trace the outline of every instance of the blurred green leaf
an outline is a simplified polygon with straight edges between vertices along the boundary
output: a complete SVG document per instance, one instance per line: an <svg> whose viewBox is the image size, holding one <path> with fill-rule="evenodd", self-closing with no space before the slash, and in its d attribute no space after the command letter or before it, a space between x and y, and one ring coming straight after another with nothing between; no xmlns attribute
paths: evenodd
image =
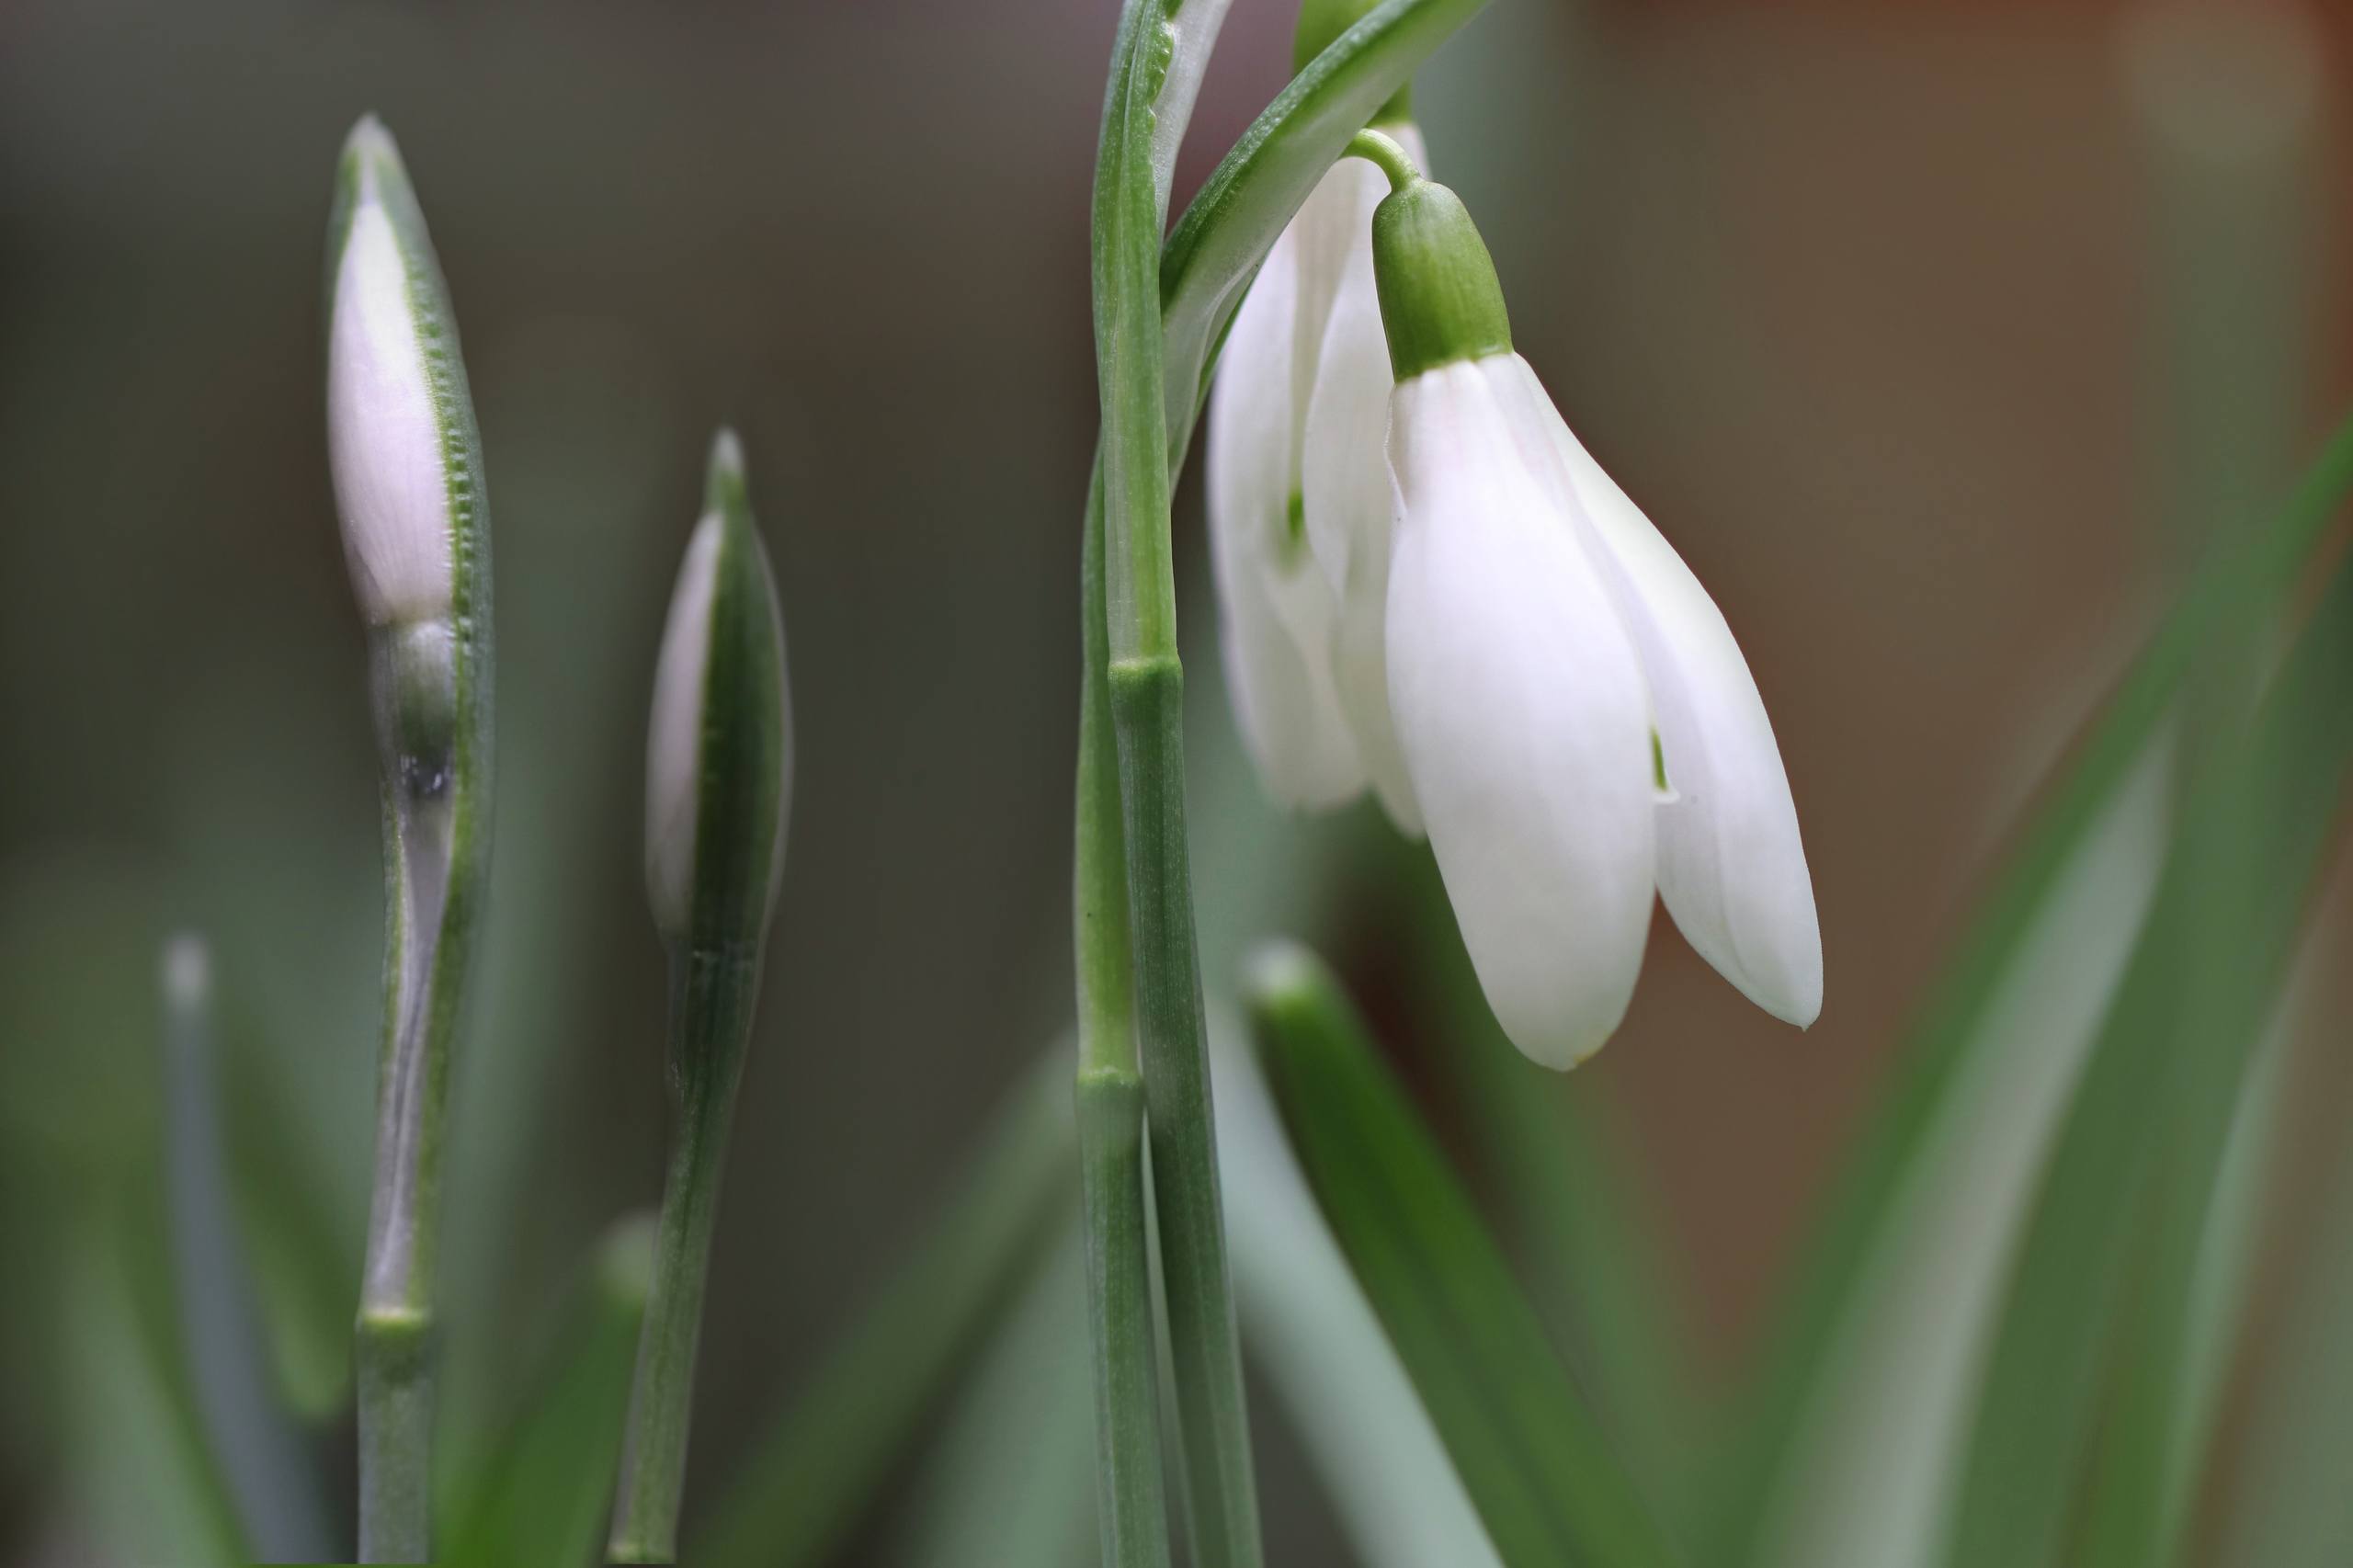
<svg viewBox="0 0 2353 1568"><path fill-rule="evenodd" d="M555 1336L543 1379L454 1508L443 1561L450 1564L504 1568L540 1563L551 1568L577 1568L593 1560L610 1505L652 1265L654 1218L642 1212L621 1219L607 1233Z"/></svg>
<svg viewBox="0 0 2353 1568"><path fill-rule="evenodd" d="M223 1006L222 1071L227 1085L228 1151L237 1210L265 1322L279 1393L298 1415L322 1422L346 1407L351 1388L351 1327L357 1305L360 1264L357 1233L342 1222L301 1114L301 1103L269 1066L276 1053L240 1048L235 1038L259 1027L252 1012L236 1007L233 996Z"/></svg>
<svg viewBox="0 0 2353 1568"><path fill-rule="evenodd" d="M1044 1258L976 1365L967 1386L947 1414L924 1475L900 1513L905 1530L904 1562L915 1568L966 1568L974 1563L1020 1564L1025 1568L1076 1568L1094 1560L1093 1422L1088 1361L1074 1350L1087 1334L1083 1311L1086 1295L1074 1225Z"/></svg>
<svg viewBox="0 0 2353 1568"><path fill-rule="evenodd" d="M2336 1568L2353 1560L2353 1488L2346 1484L2345 1457L2353 1451L2353 1145L2346 1146L2314 1233L2307 1240L2277 1333L2269 1341L2249 1414L2237 1486L2214 1562L2274 1568Z"/></svg>
<svg viewBox="0 0 2353 1568"><path fill-rule="evenodd" d="M700 1568L801 1568L821 1561L862 1511L993 1307L1076 1182L1068 1049L1049 1051L997 1111L983 1147L894 1274L863 1307L736 1476L688 1559Z"/></svg>
<svg viewBox="0 0 2353 1568"><path fill-rule="evenodd" d="M97 1538L124 1562L232 1564L247 1560L233 1502L205 1443L166 1320L153 1300L166 1292L156 1247L124 1218L97 1219L68 1258L59 1283L64 1353L68 1369L63 1411L71 1485Z"/></svg>
<svg viewBox="0 0 2353 1568"><path fill-rule="evenodd" d="M2186 1298L2192 1264L2164 1265L2167 1254L2191 1259L2253 1040L2272 1006L2353 758L2353 567L2343 570L2298 640L2244 744L2217 757L2188 808L2149 919L2043 1177L2039 1202L2020 1250L1977 1415L1949 1562L1960 1568L2025 1568L2060 1559L2098 1409L2102 1348L2117 1320L2136 1247L2157 1247L2159 1290ZM2173 1226L2144 1225L2151 1176L2188 1184ZM2154 1339L2139 1346L2141 1356L2172 1354L2181 1301L2150 1302ZM2162 1449L2129 1505L2137 1514L2162 1507ZM2174 1392L2157 1391L2151 1409L2127 1413L2164 1429ZM2155 1542L2126 1537L2115 1548L2144 1568ZM2173 1139L2177 1163L2159 1165Z"/></svg>
<svg viewBox="0 0 2353 1568"><path fill-rule="evenodd" d="M1290 948L1264 960L1252 986L1252 1014L1261 1056L1293 1145L1325 1214L1414 1381L1503 1559L1514 1568L1580 1562L1637 1568L1673 1562L1661 1531L1510 1274L1505 1259L1397 1085L1371 1052L1359 1024L1319 961Z"/></svg>
<svg viewBox="0 0 2353 1568"><path fill-rule="evenodd" d="M1591 1074L1558 1074L1529 1062L1494 1020L1427 847L1399 843L1412 950L1420 963L1418 982L1446 1068L1494 1163L1492 1172L1535 1282L1531 1294L1562 1341L1563 1355L1662 1517L1680 1517L1686 1489L1696 1482L1711 1428L1694 1375L1696 1341L1686 1302L1673 1288L1657 1239L1667 1233L1635 1181Z"/></svg>
<svg viewBox="0 0 2353 1568"><path fill-rule="evenodd" d="M1955 1079L2086 838L2104 819L2144 757L2187 682L2217 646L2234 640L2275 608L2294 585L2353 482L2353 419L2347 420L2282 511L2259 530L2228 539L2201 568L2121 685L2010 855L1915 1031L1886 1097L1866 1122L1763 1359L1742 1437L1711 1494L1716 1503L1709 1527L1710 1562L1744 1562L1776 1490L1814 1386L1850 1309L1901 1218L1900 1205Z"/></svg>
<svg viewBox="0 0 2353 1568"><path fill-rule="evenodd" d="M2039 1172L2144 920L2165 850L2171 748L2153 745L2066 860L1972 1029L1960 1063L1885 1202L1885 1221L1807 1385L1805 1405L1777 1463L1775 1493L1737 1561L1789 1568L1924 1568L1942 1548L1941 1525L1955 1485L1978 1373L2000 1302L2004 1269L2025 1220Z"/></svg>

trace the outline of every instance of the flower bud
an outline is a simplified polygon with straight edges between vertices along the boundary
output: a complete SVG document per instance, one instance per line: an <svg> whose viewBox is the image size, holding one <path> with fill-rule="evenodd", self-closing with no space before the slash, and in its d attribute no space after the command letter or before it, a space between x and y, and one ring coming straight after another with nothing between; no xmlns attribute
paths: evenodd
<svg viewBox="0 0 2353 1568"><path fill-rule="evenodd" d="M772 909L782 869L790 784L790 727L780 609L769 565L748 509L740 445L732 432L721 431L713 446L703 516L690 539L676 583L656 667L647 761L647 880L654 922L665 937L700 949L757 943Z"/></svg>
<svg viewBox="0 0 2353 1568"><path fill-rule="evenodd" d="M371 626L437 620L451 616L460 532L474 526L473 420L446 290L400 154L389 132L371 115L354 127L343 150L329 252L328 434L331 466L348 565L362 612Z"/></svg>
<svg viewBox="0 0 2353 1568"><path fill-rule="evenodd" d="M1461 201L1450 189L1425 179L1415 179L1382 200L1373 218L1372 248L1378 294L1395 380L1400 382L1446 364L1511 352L1512 341L1501 289L1490 255Z"/></svg>

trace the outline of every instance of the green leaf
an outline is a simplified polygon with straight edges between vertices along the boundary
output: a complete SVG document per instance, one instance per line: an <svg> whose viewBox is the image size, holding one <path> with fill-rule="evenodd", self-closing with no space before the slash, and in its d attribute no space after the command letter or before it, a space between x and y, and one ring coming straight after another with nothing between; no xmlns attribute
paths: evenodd
<svg viewBox="0 0 2353 1568"><path fill-rule="evenodd" d="M273 1052L236 1049L230 1040L221 1060L226 1084L229 1159L240 1226L249 1252L259 1307L266 1321L278 1388L294 1412L311 1421L323 1421L346 1407L351 1392L351 1333L360 1264L357 1237L336 1207L295 1102L281 1076L269 1070ZM259 1026L232 1005L224 1020L224 1033L244 1033Z"/></svg>
<svg viewBox="0 0 2353 1568"><path fill-rule="evenodd" d="M2021 1248L1994 1359L1987 1370L1949 1559L1956 1568L2018 1568L2060 1559L2075 1486L2096 1421L2101 1350L2120 1304L2134 1245L2148 1240L2131 1222L2168 1132L2188 1137L2186 1174L2201 1216L2221 1146L2220 1130L2173 1120L2181 1107L2220 1106L2203 1116L2222 1122L2280 981L2353 757L2353 569L2344 570L2297 642L2245 745L2221 757L2188 812L2149 921L2045 1175L2039 1207Z"/></svg>
<svg viewBox="0 0 2353 1568"><path fill-rule="evenodd" d="M1051 1051L997 1113L980 1153L899 1267L860 1311L735 1478L709 1527L686 1555L699 1568L804 1568L821 1562L868 1504L1025 1257L1031 1255L1074 1182L1074 1142L1066 1050Z"/></svg>
<svg viewBox="0 0 2353 1568"><path fill-rule="evenodd" d="M1914 1032L1887 1098L1867 1122L1762 1363L1743 1438L1715 1490L1719 1501L1710 1530L1711 1562L1744 1562L1795 1444L1814 1383L1877 1261L1901 1232L1902 1204L1969 1055L2090 834L2105 821L2190 677L2215 648L2272 611L2293 585L2353 481L2353 419L2347 419L2280 514L2261 528L2232 537L2199 572L2077 751L2006 864Z"/></svg>
<svg viewBox="0 0 2353 1568"><path fill-rule="evenodd" d="M1162 252L1159 275L1165 324L1162 360L1172 470L1181 465L1218 347L1258 267L1284 228L1356 132L1365 128L1429 55L1483 8L1488 0L1387 0L1358 21L1301 71L1237 142L1188 207Z"/></svg>
<svg viewBox="0 0 2353 1568"><path fill-rule="evenodd" d="M623 1219L609 1230L557 1336L546 1375L460 1504L442 1561L453 1565L578 1567L590 1560L603 1531L623 1433L640 1325L645 1310L653 1243L653 1218L641 1213Z"/></svg>
<svg viewBox="0 0 2353 1568"><path fill-rule="evenodd" d="M2319 1222L2306 1241L2277 1332L2269 1339L2249 1413L2236 1488L2215 1562L2273 1568L2337 1568L2353 1559L2353 1489L2346 1485L2345 1455L2353 1452L2353 1335L2345 1331L2353 1321L2353 1157L2346 1157L2336 1171Z"/></svg>
<svg viewBox="0 0 2353 1568"><path fill-rule="evenodd" d="M1074 1223L1052 1248L1007 1312L1005 1325L981 1357L944 1421L925 1473L899 1514L906 1527L903 1561L911 1568L971 1568L971 1564L1017 1564L1028 1568L1077 1568L1097 1562L1091 1466L1094 1446L1089 1366L1071 1350L1085 1334L1080 1238Z"/></svg>
<svg viewBox="0 0 2353 1568"><path fill-rule="evenodd" d="M1673 1562L1664 1536L1516 1284L1499 1250L1399 1088L1370 1051L1359 1024L1318 961L1291 948L1263 960L1252 988L1252 1012L1259 1050L1293 1144L1326 1217L1413 1379L1504 1561L1517 1568L1552 1563L1641 1568Z"/></svg>
<svg viewBox="0 0 2353 1568"><path fill-rule="evenodd" d="M1580 1386L1587 1390L1654 1506L1677 1517L1712 1428L1694 1375L1696 1332L1684 1300L1673 1288L1654 1220L1592 1074L1559 1074L1529 1062L1495 1023L1428 848L1400 844L1394 849L1423 1006L1434 1039L1444 1041L1443 1067L1470 1116L1479 1147L1491 1151L1495 1190L1508 1208L1519 1253L1536 1278L1532 1296L1556 1331Z"/></svg>

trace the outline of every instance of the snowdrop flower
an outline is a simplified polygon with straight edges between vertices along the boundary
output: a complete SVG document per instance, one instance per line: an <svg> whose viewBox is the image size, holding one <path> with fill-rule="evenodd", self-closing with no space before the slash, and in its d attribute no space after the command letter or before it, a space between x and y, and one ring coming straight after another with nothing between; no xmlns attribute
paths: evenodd
<svg viewBox="0 0 2353 1568"><path fill-rule="evenodd" d="M1401 829L1417 833L1420 820L1389 717L1381 609L1387 592L1390 494L1381 458L1391 383L1372 271L1370 219L1387 188L1378 169L1359 159L1343 158L1327 173L1272 248L1231 328L1209 404L1208 508L1226 672L1245 744L1270 792L1286 806L1321 809L1350 800L1370 783ZM1306 0L1295 47L1302 66L1371 7L1363 0ZM1423 144L1401 92L1375 122L1420 163Z"/></svg>
<svg viewBox="0 0 2353 1568"><path fill-rule="evenodd" d="M704 515L692 533L677 579L657 661L648 746L646 866L650 902L662 935L699 949L756 945L765 931L780 880L790 793L791 734L780 608L768 561L750 515L740 445L732 432L721 431L710 454Z"/></svg>
<svg viewBox="0 0 2353 1568"><path fill-rule="evenodd" d="M1393 377L1388 450L1397 513L1385 620L1388 696L1405 767L1477 974L1504 1029L1532 1060L1565 1069L1599 1049L1623 1017L1642 960L1654 891L1695 949L1762 1008L1802 1027L1818 1016L1822 989L1820 938L1811 883L1782 760L1755 682L1718 607L1666 540L1577 441L1512 343L1499 286L1483 244L1454 193L1403 171L1374 217L1372 248Z"/></svg>

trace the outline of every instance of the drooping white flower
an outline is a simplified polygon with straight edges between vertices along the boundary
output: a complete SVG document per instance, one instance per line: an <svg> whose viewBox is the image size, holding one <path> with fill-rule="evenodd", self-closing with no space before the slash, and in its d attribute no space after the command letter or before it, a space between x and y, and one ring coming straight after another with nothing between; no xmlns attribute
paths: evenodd
<svg viewBox="0 0 2353 1568"><path fill-rule="evenodd" d="M1511 340L1491 260L1451 191L1415 180L1381 203L1373 232L1381 296L1395 381L1388 449L1398 511L1385 625L1392 712L1430 840L1484 991L1507 1033L1533 1060L1565 1068L1598 1049L1621 1019L1639 971L1654 889L1695 949L1766 1010L1803 1027L1819 1013L1823 973L1816 911L1786 773L1755 681L1719 609L1674 550L1576 441Z"/></svg>
<svg viewBox="0 0 2353 1568"><path fill-rule="evenodd" d="M452 470L462 458L451 423L461 416L449 385L456 356L454 334L435 261L391 133L371 115L356 125L344 148L335 252L332 256L327 396L330 463L349 570L363 614L372 626L435 622L450 615L463 479L453 487Z"/></svg>
<svg viewBox="0 0 2353 1568"><path fill-rule="evenodd" d="M1225 667L1245 742L1270 793L1286 805L1318 809L1347 801L1370 783L1399 826L1416 833L1420 821L1388 714L1381 607L1386 597L1390 500L1381 460L1391 381L1374 287L1369 221L1387 187L1371 165L1347 157L1328 171L1272 248L1229 332L1208 406L1208 505ZM1354 0L1302 7L1297 51L1303 63L1369 8ZM1401 97L1384 109L1381 129L1420 160L1423 143Z"/></svg>
<svg viewBox="0 0 2353 1568"><path fill-rule="evenodd" d="M646 866L649 897L657 927L667 938L701 946L756 942L766 927L781 878L791 784L791 728L780 609L769 563L749 512L740 444L724 430L713 443L704 513L689 540L676 585L656 665L647 753Z"/></svg>

